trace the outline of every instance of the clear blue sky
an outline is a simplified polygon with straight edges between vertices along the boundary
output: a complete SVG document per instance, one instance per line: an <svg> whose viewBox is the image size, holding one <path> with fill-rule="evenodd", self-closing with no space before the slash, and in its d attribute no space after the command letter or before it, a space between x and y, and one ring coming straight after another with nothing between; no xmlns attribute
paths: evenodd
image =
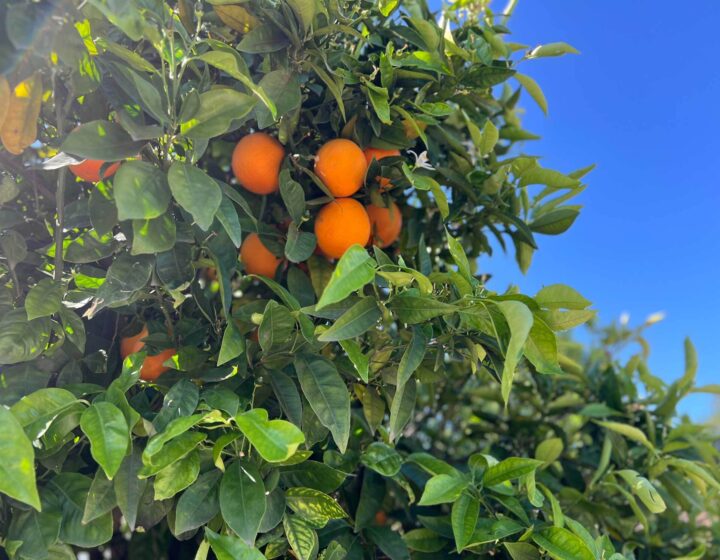
<svg viewBox="0 0 720 560"><path fill-rule="evenodd" d="M666 319L647 332L652 348L651 371L671 382L683 372L683 338L688 335L697 347L700 364L698 379L700 384L720 383L720 232L718 164L720 157L720 80L716 39L720 21L720 1L700 0L687 4L666 0L644 0L601 2L558 0L520 0L511 24L512 40L532 45L565 40L580 50L582 55L526 62L521 70L537 79L549 100L549 117L545 117L526 95L520 102L527 111L523 126L543 137L540 141L526 144L524 152L544 155L543 165L567 172L594 162L599 167L586 178L590 186L579 198L585 209L569 232L557 237L541 236L532 267L524 278L511 257L496 253L482 268L496 275L489 286L501 291L512 282L531 295L544 284L560 282L572 285L595 304L602 322L614 320L624 311L630 314L632 324L638 324L654 311L666 311ZM680 409L701 420L712 411L713 397L697 395L687 398Z"/></svg>

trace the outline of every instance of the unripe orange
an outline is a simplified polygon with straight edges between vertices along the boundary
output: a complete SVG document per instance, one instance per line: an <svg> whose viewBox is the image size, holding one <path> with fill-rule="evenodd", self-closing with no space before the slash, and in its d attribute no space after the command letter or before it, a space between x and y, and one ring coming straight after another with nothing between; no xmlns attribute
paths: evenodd
<svg viewBox="0 0 720 560"><path fill-rule="evenodd" d="M364 181L367 165L364 153L357 144L347 139L340 138L326 142L317 152L314 169L317 175L334 197L349 197L359 190Z"/></svg>
<svg viewBox="0 0 720 560"><path fill-rule="evenodd" d="M279 177L280 167L285 155L285 151L282 144L268 134L258 132L243 137L237 144L232 155L232 170L239 183L247 190L256 194L265 195L275 192L279 187Z"/></svg>
<svg viewBox="0 0 720 560"><path fill-rule="evenodd" d="M249 274L256 274L272 278L274 277L278 266L281 260L274 255L262 242L257 233L251 233L246 237L241 246L240 253L241 260L245 267L245 271Z"/></svg>
<svg viewBox="0 0 720 560"><path fill-rule="evenodd" d="M371 232L370 220L364 207L356 200L349 198L339 198L327 204L319 211L315 223L315 232L319 249L329 258L340 258L349 247L355 244L366 245Z"/></svg>
<svg viewBox="0 0 720 560"><path fill-rule="evenodd" d="M402 227L402 216L399 207L395 202L391 202L389 208L385 208L370 204L366 208L371 224L373 243L381 248L387 247L395 242L400 235Z"/></svg>
<svg viewBox="0 0 720 560"><path fill-rule="evenodd" d="M116 162L106 166L101 177L102 166L108 163L102 160L95 160L87 159L80 163L69 166L69 170L75 175L85 181L92 182L97 182L110 177L116 172L120 165L120 162Z"/></svg>

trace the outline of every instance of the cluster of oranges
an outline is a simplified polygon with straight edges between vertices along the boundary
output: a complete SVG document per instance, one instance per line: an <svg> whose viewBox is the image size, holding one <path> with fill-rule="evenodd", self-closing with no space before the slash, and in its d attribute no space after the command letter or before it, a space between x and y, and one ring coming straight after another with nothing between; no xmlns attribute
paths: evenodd
<svg viewBox="0 0 720 560"><path fill-rule="evenodd" d="M364 205L352 198L364 184L367 171L372 161L400 155L400 151L369 148L363 150L350 140L340 138L326 142L318 151L315 157L314 171L329 193L335 198L320 209L315 220L315 231L319 252L329 258L340 258L350 246L355 244L366 245L371 242L384 248L398 240L402 226L400 208L393 202L386 208L372 204ZM232 155L232 170L240 185L247 190L260 196L278 192L280 168L285 157L284 147L273 137L264 133L252 133L242 138L237 144ZM248 273L273 277L281 261L263 243L257 233L250 233L244 240L240 249L240 257ZM108 162L88 159L68 167L70 171L82 180L94 183L112 177L120 166L120 162ZM169 369L164 363L176 353L176 349L167 349L157 354L146 357L141 369L141 378L148 381L155 380ZM121 339L120 354L123 359L145 348L144 340L149 334L145 325L138 334ZM382 191L392 186L388 178L376 177Z"/></svg>
<svg viewBox="0 0 720 560"><path fill-rule="evenodd" d="M400 155L399 150L385 150L373 148L362 149L350 140L340 138L326 142L318 151L315 157L314 171L327 190L335 199L321 208L315 220L315 232L319 252L330 258L340 258L350 246L355 244L366 245L372 241L380 247L387 247L396 241L401 231L402 219L399 207L393 202L386 208L371 204L364 206L352 197L363 186L367 170L372 161ZM285 156L285 150L277 140L267 134L258 132L247 135L237 143L232 156L232 170L240 185L251 192L262 196L278 191L280 167ZM281 260L265 247L257 234L251 234L245 240L241 248L241 257L247 272L273 277ZM383 190L391 186L387 178L379 177L378 181Z"/></svg>

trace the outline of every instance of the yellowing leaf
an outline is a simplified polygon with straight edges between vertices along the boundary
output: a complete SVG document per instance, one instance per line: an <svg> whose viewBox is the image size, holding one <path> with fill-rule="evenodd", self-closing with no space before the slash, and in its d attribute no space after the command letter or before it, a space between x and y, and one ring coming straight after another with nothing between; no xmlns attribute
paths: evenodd
<svg viewBox="0 0 720 560"><path fill-rule="evenodd" d="M243 7L238 5L216 5L214 9L218 16L224 24L237 31L242 33L246 33L252 29L257 25L257 19Z"/></svg>
<svg viewBox="0 0 720 560"><path fill-rule="evenodd" d="M17 155L36 140L37 134L37 123L42 101L42 82L38 73L18 84L10 96L7 113L0 129L0 138L8 152Z"/></svg>

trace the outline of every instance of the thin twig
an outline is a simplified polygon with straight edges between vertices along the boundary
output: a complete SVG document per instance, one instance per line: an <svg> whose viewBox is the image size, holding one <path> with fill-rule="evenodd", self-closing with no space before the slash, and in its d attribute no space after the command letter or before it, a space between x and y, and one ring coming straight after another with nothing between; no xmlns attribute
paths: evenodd
<svg viewBox="0 0 720 560"><path fill-rule="evenodd" d="M67 173L67 167L62 167L58 173L55 199L56 205L56 219L54 236L55 240L54 271L54 279L58 282L62 280L64 268L63 253L64 208L65 188ZM56 130L58 138L62 138L64 131L64 122L66 113L69 111L72 100L72 95L70 91L66 92L67 96L65 104L61 106L58 96L58 91L56 79L56 73L54 70L52 74L53 93L56 115Z"/></svg>

